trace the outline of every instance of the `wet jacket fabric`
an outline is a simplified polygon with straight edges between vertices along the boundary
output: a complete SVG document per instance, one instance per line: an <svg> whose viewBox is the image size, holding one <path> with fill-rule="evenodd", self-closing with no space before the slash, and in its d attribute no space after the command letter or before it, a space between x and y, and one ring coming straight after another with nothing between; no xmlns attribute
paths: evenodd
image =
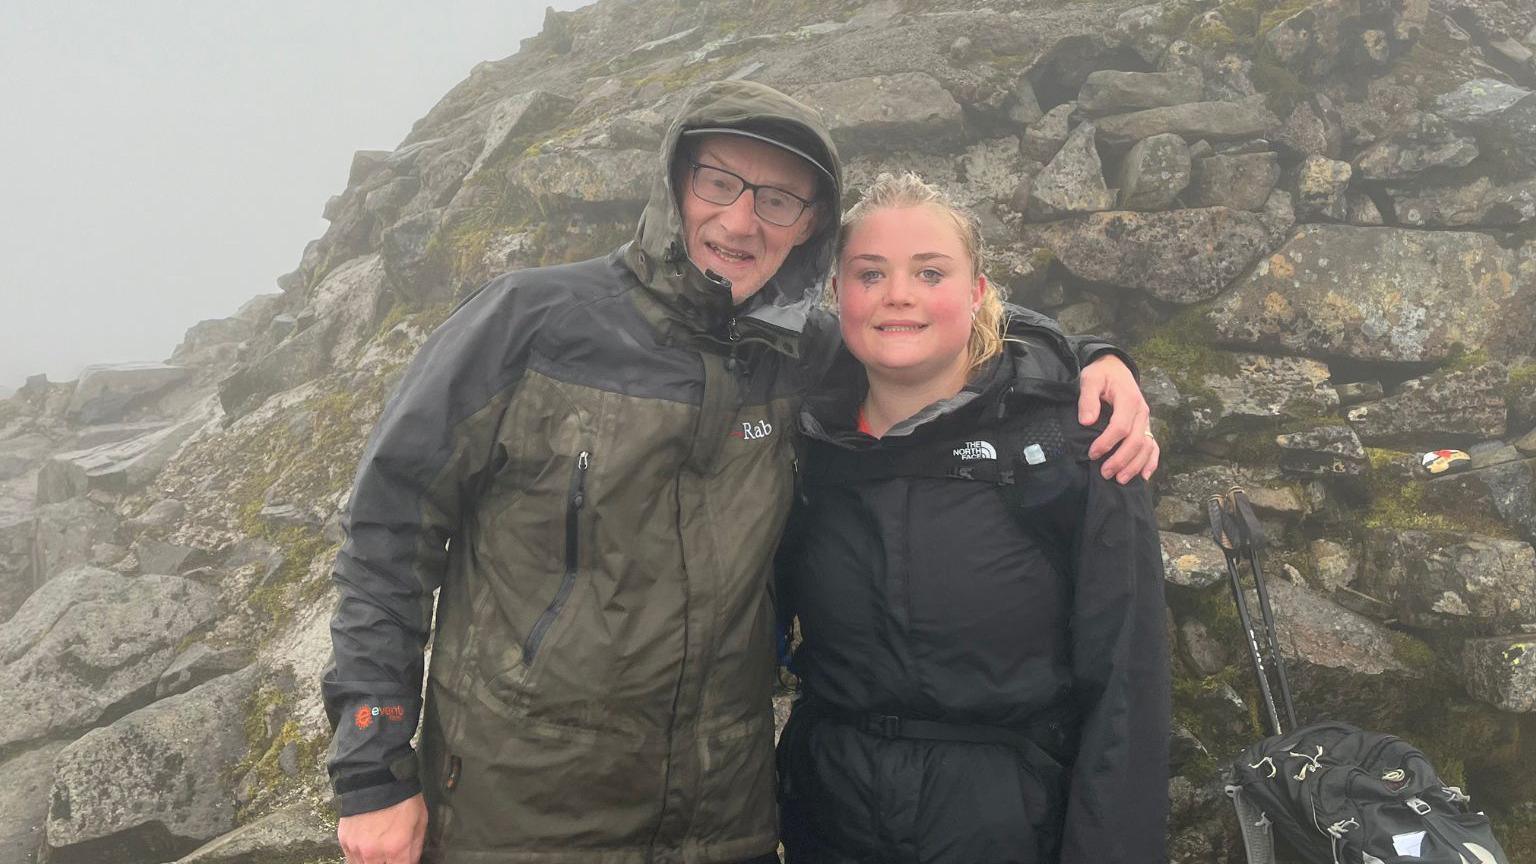
<svg viewBox="0 0 1536 864"><path fill-rule="evenodd" d="M798 616L802 638L791 662L803 689L779 744L784 842L790 864L917 864L1156 864L1165 860L1169 677L1159 544L1146 487L1138 480L1126 487L1102 478L1086 453L1097 431L1077 425L1075 360L1056 333L1015 323L1006 354L961 394L898 425L878 441L855 430L866 384L856 361L844 351L829 377L828 389L806 402L802 489L779 561L781 610Z"/></svg>
<svg viewBox="0 0 1536 864"><path fill-rule="evenodd" d="M733 308L728 283L702 274L686 257L667 168L684 128L775 125L837 170L835 151L820 121L797 103L751 82L721 82L692 97L660 153L654 191L634 241L607 258L507 274L492 281L454 313L421 349L390 401L362 457L334 575L341 596L332 626L336 660L323 685L335 730L329 766L343 815L377 810L423 790L429 806L428 861L493 862L725 862L771 853L776 847L773 752L771 559L791 502L797 357L807 316L805 293L830 265L840 190L825 191L823 224L750 302ZM420 699L428 634L434 634L424 711ZM420 717L420 753L409 743Z"/></svg>

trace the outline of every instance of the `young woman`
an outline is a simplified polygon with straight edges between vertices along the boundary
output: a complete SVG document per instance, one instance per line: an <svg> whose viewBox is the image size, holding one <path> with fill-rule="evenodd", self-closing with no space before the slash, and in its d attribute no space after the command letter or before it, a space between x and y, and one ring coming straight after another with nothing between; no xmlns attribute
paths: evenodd
<svg viewBox="0 0 1536 864"><path fill-rule="evenodd" d="M1102 476L1086 453L1097 432L1076 422L1077 362L1062 338L1028 311L1004 306L983 274L980 232L974 219L914 175L880 178L846 218L834 287L846 349L803 412L802 489L780 557L780 609L799 618L801 639L791 663L803 686L779 746L783 840L790 864L861 862L944 864L1154 864L1165 860L1169 691L1160 552L1146 489L1139 478L1126 487Z"/></svg>

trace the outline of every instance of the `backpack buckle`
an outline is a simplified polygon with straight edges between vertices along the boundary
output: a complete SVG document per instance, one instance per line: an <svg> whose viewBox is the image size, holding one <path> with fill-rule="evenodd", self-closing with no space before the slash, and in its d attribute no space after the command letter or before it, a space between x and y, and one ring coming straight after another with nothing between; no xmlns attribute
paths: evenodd
<svg viewBox="0 0 1536 864"><path fill-rule="evenodd" d="M1420 816L1428 816L1431 812L1433 807L1420 798L1415 796L1407 799L1405 803Z"/></svg>
<svg viewBox="0 0 1536 864"><path fill-rule="evenodd" d="M863 725L864 731L877 736L890 739L901 737L902 718L891 715L878 715L872 714L866 716Z"/></svg>

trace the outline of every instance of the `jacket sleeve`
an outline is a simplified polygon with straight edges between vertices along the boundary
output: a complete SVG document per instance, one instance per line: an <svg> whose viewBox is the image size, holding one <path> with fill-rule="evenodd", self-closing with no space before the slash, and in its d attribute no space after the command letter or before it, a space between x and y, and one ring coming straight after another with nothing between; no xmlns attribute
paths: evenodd
<svg viewBox="0 0 1536 864"><path fill-rule="evenodd" d="M1080 335L1074 336L1064 334L1059 323L1055 319L1034 310L1011 304L1005 304L1006 315L1025 324L1046 329L1063 336L1077 359L1079 368L1085 367L1100 357L1107 354L1120 358L1130 369L1139 382L1139 371L1129 354L1117 346L1101 337L1090 335Z"/></svg>
<svg viewBox="0 0 1536 864"><path fill-rule="evenodd" d="M1075 698L1081 718L1079 746L1068 790L1061 861L1065 864L1158 864L1165 861L1170 707L1170 673L1160 545L1146 486L1139 478L1125 486L1103 478L1091 467L1085 521L1077 542L1077 568L1071 625Z"/></svg>
<svg viewBox="0 0 1536 864"><path fill-rule="evenodd" d="M434 592L442 583L448 561L447 546L458 530L461 512L496 463L496 426L520 378L539 313L499 279L465 302L423 345L385 407L362 456L342 526L346 537L332 571L340 596L331 624L334 659L321 684L325 706L334 731L328 765L341 816L385 808L418 793L417 766L410 741L419 720L425 647L431 628Z"/></svg>

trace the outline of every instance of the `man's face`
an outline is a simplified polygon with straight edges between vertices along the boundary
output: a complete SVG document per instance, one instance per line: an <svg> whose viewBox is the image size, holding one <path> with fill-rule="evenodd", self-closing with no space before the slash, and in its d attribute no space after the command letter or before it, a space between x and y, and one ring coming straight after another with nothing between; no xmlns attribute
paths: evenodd
<svg viewBox="0 0 1536 864"><path fill-rule="evenodd" d="M778 226L765 221L754 212L755 192L746 189L731 205L720 205L705 201L691 191L695 172L691 164L678 166L678 186L685 241L689 256L701 270L711 270L731 281L733 303L740 304L758 292L782 265L793 248L811 236L816 222L816 207L808 207L791 226ZM701 139L692 161L738 175L748 183L776 187L807 201L813 199L816 190L815 169L799 157L767 143L732 135L709 135Z"/></svg>

